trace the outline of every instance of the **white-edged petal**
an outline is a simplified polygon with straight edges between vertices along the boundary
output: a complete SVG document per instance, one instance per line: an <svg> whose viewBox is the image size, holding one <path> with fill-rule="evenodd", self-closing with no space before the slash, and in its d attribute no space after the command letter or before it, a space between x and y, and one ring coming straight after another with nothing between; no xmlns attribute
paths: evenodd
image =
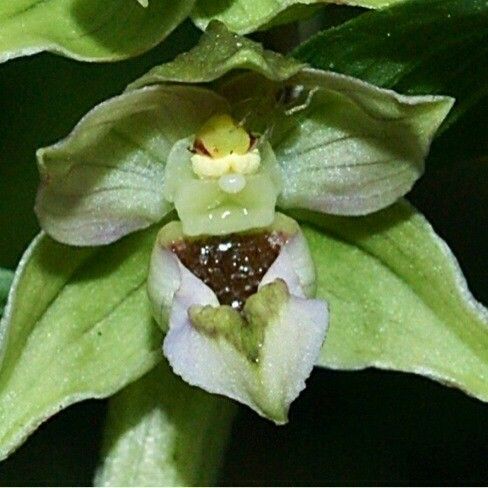
<svg viewBox="0 0 488 488"><path fill-rule="evenodd" d="M282 248L278 257L263 277L260 286L271 282L278 278L283 279L287 284L292 294L302 297L312 297L315 291L315 270L311 255L308 249L308 245L302 232L299 228L295 235L288 240Z"/></svg>

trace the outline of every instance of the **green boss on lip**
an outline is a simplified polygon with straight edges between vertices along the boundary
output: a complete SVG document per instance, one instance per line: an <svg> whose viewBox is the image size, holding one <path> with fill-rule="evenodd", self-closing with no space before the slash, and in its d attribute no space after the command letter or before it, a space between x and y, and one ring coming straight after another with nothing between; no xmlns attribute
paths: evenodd
<svg viewBox="0 0 488 488"><path fill-rule="evenodd" d="M162 228L154 247L147 285L155 319L167 331L163 349L174 371L190 383L240 401L279 423L286 421L289 405L302 389L319 352L327 327L327 309L323 302L313 299L314 271L307 245L297 223L274 209L301 208L342 215L363 215L388 206L406 193L421 174L432 137L453 104L447 97L406 97L345 76L313 69L263 49L258 44L227 32L221 24L212 23L195 50L149 72L119 96L100 105L87 115L67 139L38 153L42 181L35 207L43 229L57 240L74 245L106 245L131 232L157 223L175 207L180 220Z"/></svg>

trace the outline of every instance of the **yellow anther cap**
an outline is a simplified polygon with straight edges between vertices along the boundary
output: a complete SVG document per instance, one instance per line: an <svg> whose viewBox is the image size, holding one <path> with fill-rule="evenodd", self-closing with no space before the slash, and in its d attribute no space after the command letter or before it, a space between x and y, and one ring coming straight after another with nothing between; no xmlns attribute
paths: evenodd
<svg viewBox="0 0 488 488"><path fill-rule="evenodd" d="M219 114L211 117L201 128L196 135L195 142L195 149L214 158L221 158L233 154L243 155L247 153L251 145L251 138L247 131L236 123L228 114Z"/></svg>

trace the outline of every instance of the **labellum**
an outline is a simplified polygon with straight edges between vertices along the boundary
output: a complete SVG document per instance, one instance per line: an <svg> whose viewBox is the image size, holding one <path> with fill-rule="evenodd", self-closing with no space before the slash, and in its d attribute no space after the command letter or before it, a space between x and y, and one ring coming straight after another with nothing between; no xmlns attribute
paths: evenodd
<svg viewBox="0 0 488 488"><path fill-rule="evenodd" d="M164 329L168 327L163 349L174 371L190 384L199 386L211 392L225 395L249 405L259 413L279 423L286 422L289 405L304 387L322 345L327 327L327 307L322 301L305 298L314 293L314 270L306 242L296 222L281 214L277 214L271 226L223 236L208 236L189 237L184 234L181 222L172 222L161 229L152 255L148 287L155 318Z"/></svg>
<svg viewBox="0 0 488 488"><path fill-rule="evenodd" d="M189 383L240 401L278 423L286 422L289 405L304 387L321 348L327 327L327 308L322 301L306 299L314 292L314 270L307 244L296 222L274 211L280 187L281 174L270 146L263 138L251 134L226 114L218 114L211 117L194 136L176 143L169 156L165 177L165 196L174 203L181 221L168 224L160 231L152 256L148 286L155 318L164 329L168 328L163 349L174 371Z"/></svg>

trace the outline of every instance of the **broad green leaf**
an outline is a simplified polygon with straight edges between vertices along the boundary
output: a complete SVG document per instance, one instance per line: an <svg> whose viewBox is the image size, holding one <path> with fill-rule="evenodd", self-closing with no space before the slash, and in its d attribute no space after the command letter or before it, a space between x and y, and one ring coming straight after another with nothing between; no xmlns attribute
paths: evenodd
<svg viewBox="0 0 488 488"><path fill-rule="evenodd" d="M299 214L303 221L311 223L304 228L317 267L318 295L330 303L331 321L328 337L324 347L320 365L341 369L358 369L371 366L421 374L460 389L478 398L488 402L488 312L470 293L457 262L445 243L438 237L424 218L404 201L381 212L362 218L335 217L303 212Z"/></svg>
<svg viewBox="0 0 488 488"><path fill-rule="evenodd" d="M176 57L174 61L156 67L128 87L132 89L154 84L169 82L191 83L210 82L223 76L230 71L240 69L249 69L261 74L269 79L277 81L285 80L298 72L304 64L265 49L258 43L230 32L222 23L215 21L210 23L197 46L191 50Z"/></svg>
<svg viewBox="0 0 488 488"><path fill-rule="evenodd" d="M13 278L14 274L12 271L0 268L0 318L1 318L7 298L8 294Z"/></svg>
<svg viewBox="0 0 488 488"><path fill-rule="evenodd" d="M0 459L4 458L22 442L44 420L72 403L88 398L102 398L112 394L151 369L160 359L161 334L152 321L146 289L146 280L149 256L158 229L148 229L109 247L76 249L59 244L42 234L34 240L20 262L0 327L0 345L3 358L0 371Z"/></svg>
<svg viewBox="0 0 488 488"><path fill-rule="evenodd" d="M226 110L227 104L221 97L203 88L178 86L159 86L129 92L100 104L83 118L68 138L55 145L38 151L39 168L42 179L36 203L36 213L43 230L58 241L73 245L96 245L110 243L129 233L149 226L158 221L172 209L172 205L163 196L166 160L172 146L176 141L193 133L216 111Z"/></svg>
<svg viewBox="0 0 488 488"><path fill-rule="evenodd" d="M379 11L366 13L342 25L320 33L297 48L293 54L296 58L309 63L316 68L332 70L360 78L379 86L390 88L409 94L440 94L453 96L457 103L448 120L450 124L488 92L488 5L485 0L416 0L401 3Z"/></svg>
<svg viewBox="0 0 488 488"><path fill-rule="evenodd" d="M50 51L84 61L113 61L130 57L142 53L160 42L187 17L193 6L193 0L179 0L175 2L168 0L152 0L147 8L143 8L136 1L120 0L49 0L9 0L0 2L0 63L21 56L29 55L44 51Z"/></svg>
<svg viewBox="0 0 488 488"><path fill-rule="evenodd" d="M315 9L319 6L337 2L322 0L256 0L252 2L245 0L197 0L192 16L193 20L203 30L213 18L225 23L230 30L242 34L249 33L275 24L277 18L282 18L281 22L294 20L303 16L304 7ZM380 8L399 0L352 0L343 2L347 5L369 8Z"/></svg>
<svg viewBox="0 0 488 488"><path fill-rule="evenodd" d="M217 474L235 411L235 405L223 398L189 386L172 373L166 362L162 362L152 371L117 394L110 402L101 463L95 476L95 486L206 486L215 484Z"/></svg>

